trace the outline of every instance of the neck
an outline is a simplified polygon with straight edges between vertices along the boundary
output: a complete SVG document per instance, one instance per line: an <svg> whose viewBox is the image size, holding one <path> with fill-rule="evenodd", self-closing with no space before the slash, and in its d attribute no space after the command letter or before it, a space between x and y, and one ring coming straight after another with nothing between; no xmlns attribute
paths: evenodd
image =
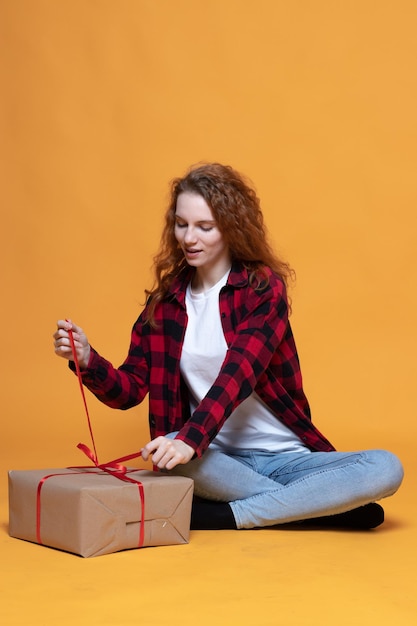
<svg viewBox="0 0 417 626"><path fill-rule="evenodd" d="M208 290L212 287L230 270L231 266L230 262L228 262L210 270L205 269L201 268L197 268L196 272L192 280L192 289L194 293L200 293L204 292Z"/></svg>

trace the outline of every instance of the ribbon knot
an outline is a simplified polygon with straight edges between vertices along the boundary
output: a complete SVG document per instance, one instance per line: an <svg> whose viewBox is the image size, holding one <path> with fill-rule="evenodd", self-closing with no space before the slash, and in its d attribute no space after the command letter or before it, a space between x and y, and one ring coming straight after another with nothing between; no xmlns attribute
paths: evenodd
<svg viewBox="0 0 417 626"><path fill-rule="evenodd" d="M128 455L100 464L95 453L85 444L79 443L77 446L93 463L96 468L115 476L123 481L130 470L123 464L127 461L141 456L141 451Z"/></svg>

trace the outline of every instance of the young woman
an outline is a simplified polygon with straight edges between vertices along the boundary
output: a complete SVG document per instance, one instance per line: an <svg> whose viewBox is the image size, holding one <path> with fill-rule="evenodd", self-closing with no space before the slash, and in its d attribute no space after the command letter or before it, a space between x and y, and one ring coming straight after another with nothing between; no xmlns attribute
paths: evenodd
<svg viewBox="0 0 417 626"><path fill-rule="evenodd" d="M174 180L159 252L155 258L155 287L149 292L146 306L133 327L129 352L125 361L117 370L91 347L83 330L74 323L60 320L54 336L56 354L69 360L74 370L68 332L72 328L83 382L102 403L125 410L138 404L149 394L149 420L152 439L143 447L142 455L162 471L193 477L195 484L192 529L251 528L308 520L315 524L367 528L378 526L384 519L384 511L375 501L395 493L403 478L401 462L392 453L381 450L338 452L312 423L308 402L303 391L299 361L290 324L286 288L292 269L274 254L267 241L259 200L250 185L233 168L214 163L194 167L182 178Z"/></svg>

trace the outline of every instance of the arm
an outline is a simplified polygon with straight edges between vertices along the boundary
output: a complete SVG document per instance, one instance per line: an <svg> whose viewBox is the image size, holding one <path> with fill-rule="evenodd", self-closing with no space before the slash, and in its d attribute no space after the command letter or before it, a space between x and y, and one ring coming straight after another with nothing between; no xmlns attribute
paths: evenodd
<svg viewBox="0 0 417 626"><path fill-rule="evenodd" d="M149 366L142 349L141 323L139 318L133 329L128 356L123 365L116 369L112 364L97 353L89 344L87 337L81 327L77 326L73 322L60 320L57 324L57 330L54 335L55 354L69 360L71 369L75 370L68 332L72 327L75 346L80 367L83 384L101 401L110 407L124 410L139 404L144 398L148 391L148 378Z"/></svg>

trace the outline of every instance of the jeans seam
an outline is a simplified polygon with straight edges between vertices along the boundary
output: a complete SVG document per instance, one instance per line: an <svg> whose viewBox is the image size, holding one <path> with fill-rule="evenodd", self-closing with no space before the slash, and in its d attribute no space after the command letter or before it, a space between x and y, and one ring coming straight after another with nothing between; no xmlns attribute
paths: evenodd
<svg viewBox="0 0 417 626"><path fill-rule="evenodd" d="M325 467L316 468L306 475L297 479L286 484L278 483L285 487L295 485L304 480L309 478L320 474L324 472L334 471L355 465L359 463L363 460L363 456L361 454L360 458L351 459L347 458L346 459L347 462L342 465L338 465L334 467L329 467L328 465ZM280 474L285 476L293 472L287 472L286 474ZM275 480L271 477L275 475L273 474L270 476L268 476L271 480Z"/></svg>

